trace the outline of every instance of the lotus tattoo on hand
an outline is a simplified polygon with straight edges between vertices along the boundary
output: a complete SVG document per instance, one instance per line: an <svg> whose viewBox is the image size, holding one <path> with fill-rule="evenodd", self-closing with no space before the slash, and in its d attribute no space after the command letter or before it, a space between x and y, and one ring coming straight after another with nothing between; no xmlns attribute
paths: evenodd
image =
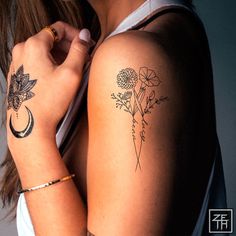
<svg viewBox="0 0 236 236"><path fill-rule="evenodd" d="M8 106L7 108L8 110L12 108L16 114L18 119L18 112L23 102L30 99L36 95L34 93L30 91L35 85L37 81L38 80L30 80L30 75L28 74L24 74L24 68L22 64L17 71L16 72L16 73L11 75L10 83L8 93ZM24 138L28 136L32 131L34 124L34 119L32 114L29 108L25 106L28 116L28 121L27 125L23 130L19 131L15 130L12 123L12 113L10 116L9 126L12 133L16 138Z"/></svg>
<svg viewBox="0 0 236 236"><path fill-rule="evenodd" d="M34 96L35 95L34 93L30 91L35 85L37 81L38 80L29 80L29 74L24 74L24 70L23 65L17 70L17 72L11 76L11 79L9 87L8 102L8 109L9 109L13 108L15 112L19 112L18 111L21 105L24 101L28 100Z"/></svg>

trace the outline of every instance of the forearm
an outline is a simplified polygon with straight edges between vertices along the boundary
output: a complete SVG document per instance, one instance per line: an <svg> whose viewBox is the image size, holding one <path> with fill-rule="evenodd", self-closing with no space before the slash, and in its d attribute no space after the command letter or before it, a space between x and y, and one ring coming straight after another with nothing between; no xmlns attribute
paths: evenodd
<svg viewBox="0 0 236 236"><path fill-rule="evenodd" d="M25 193L26 200L32 220L36 234L37 235L56 235L71 236L86 235L86 211L79 193L72 180L68 180L68 181L56 184L49 187L27 193ZM23 188L28 188L54 180L61 178L70 174L67 169L62 159L54 141L50 139L44 139L40 140L33 136L24 141L24 146L20 145L21 140L17 140L12 144L10 140L9 146L14 145L18 145L17 153L12 153L18 170Z"/></svg>
<svg viewBox="0 0 236 236"><path fill-rule="evenodd" d="M58 21L25 41L14 46L12 53L12 61L8 76L7 133L9 147L17 168L23 188L30 188L56 180L64 177L70 175L61 157L55 142L55 128L64 115L73 99L80 85L83 70L91 43L90 32L85 29L80 31L68 25ZM72 180L66 180L41 189L24 193L36 234L46 236L54 235L73 236L86 235L86 225L87 220L86 211L78 191ZM61 58L50 53L56 41L60 43L58 49L56 47L54 52L65 52L66 56L58 65L57 63Z"/></svg>

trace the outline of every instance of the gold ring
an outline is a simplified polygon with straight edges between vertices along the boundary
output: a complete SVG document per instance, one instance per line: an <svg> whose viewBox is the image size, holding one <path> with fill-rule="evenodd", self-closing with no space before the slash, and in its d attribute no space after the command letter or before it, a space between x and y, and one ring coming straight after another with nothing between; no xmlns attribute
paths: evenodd
<svg viewBox="0 0 236 236"><path fill-rule="evenodd" d="M57 32L54 28L50 26L47 26L42 29L45 30L50 33L50 34L53 38L54 42L58 42L59 41L59 37Z"/></svg>

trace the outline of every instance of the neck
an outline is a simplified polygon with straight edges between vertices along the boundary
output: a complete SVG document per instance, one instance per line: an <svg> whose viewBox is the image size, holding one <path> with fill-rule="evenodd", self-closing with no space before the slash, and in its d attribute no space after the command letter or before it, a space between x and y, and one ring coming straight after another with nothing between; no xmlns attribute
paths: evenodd
<svg viewBox="0 0 236 236"><path fill-rule="evenodd" d="M88 0L98 16L101 28L101 34L100 41L101 41L111 33L119 25L122 20L141 5L146 0L92 0Z"/></svg>

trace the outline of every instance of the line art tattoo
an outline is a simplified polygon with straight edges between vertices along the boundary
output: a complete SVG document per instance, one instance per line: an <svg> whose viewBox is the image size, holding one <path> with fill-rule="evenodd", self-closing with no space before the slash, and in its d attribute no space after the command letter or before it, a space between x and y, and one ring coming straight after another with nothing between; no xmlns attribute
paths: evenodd
<svg viewBox="0 0 236 236"><path fill-rule="evenodd" d="M11 107L16 114L18 120L19 116L18 112L20 109L23 102L32 98L32 97L36 95L31 91L30 91L35 85L37 81L38 80L30 80L30 78L29 74L24 74L24 68L22 64L17 71L13 74L11 75L9 88L8 93L8 108L7 106L8 111ZM13 127L12 120L12 114L11 114L9 123L10 129L13 135L18 138L23 138L28 136L32 131L34 124L34 119L32 114L28 107L25 106L26 109L28 114L28 120L27 125L22 131L18 131Z"/></svg>
<svg viewBox="0 0 236 236"><path fill-rule="evenodd" d="M143 144L146 140L145 134L145 130L148 125L146 118L147 115L150 114L155 105L159 105L163 102L168 101L168 97L163 96L157 97L155 90L151 89L154 87L158 87L162 82L156 74L154 70L152 70L147 67L141 67L138 74L134 69L130 68L122 69L117 76L117 81L118 87L127 90L123 93L120 92L117 94L112 93L111 96L112 99L116 100L116 108L122 109L127 112L132 116L132 135L137 161L135 171L138 167L141 171L140 157L141 159L141 152Z"/></svg>

